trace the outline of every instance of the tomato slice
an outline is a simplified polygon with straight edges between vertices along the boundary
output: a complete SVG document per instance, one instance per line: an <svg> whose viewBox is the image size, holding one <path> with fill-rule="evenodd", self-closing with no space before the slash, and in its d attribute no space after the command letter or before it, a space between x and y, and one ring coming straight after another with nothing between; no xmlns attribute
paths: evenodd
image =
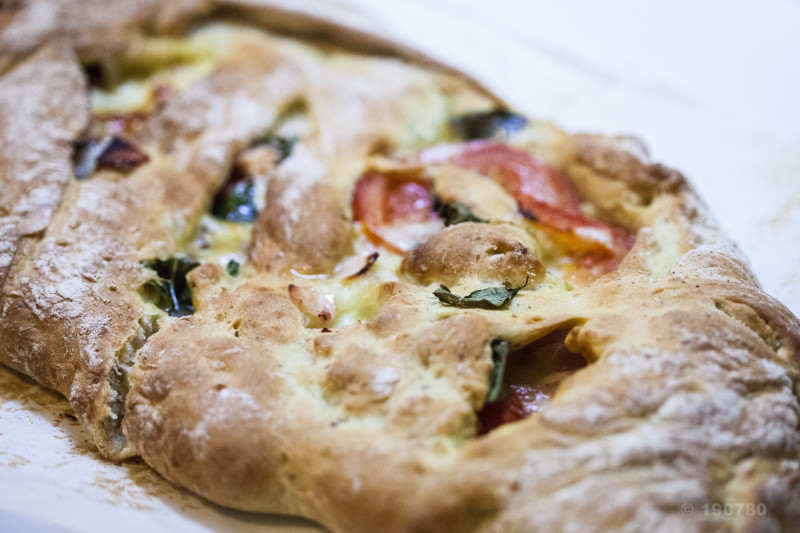
<svg viewBox="0 0 800 533"><path fill-rule="evenodd" d="M538 411L547 404L557 388L557 384L549 384L545 385L507 385L507 397L485 405L478 414L479 424L478 434L483 435L502 425L524 419Z"/></svg>
<svg viewBox="0 0 800 533"><path fill-rule="evenodd" d="M530 208L527 203L533 202L556 206L570 213L580 213L579 195L569 178L563 173L528 153L507 145L480 140L458 145L446 145L422 152L420 159L424 162L447 162L456 166L474 171L491 178L499 184L525 208Z"/></svg>
<svg viewBox="0 0 800 533"><path fill-rule="evenodd" d="M399 177L373 170L364 173L356 184L353 199L353 211L354 219L375 226L397 222L423 222L436 217L433 211L433 185L431 180L420 178Z"/></svg>
<svg viewBox="0 0 800 533"><path fill-rule="evenodd" d="M444 144L422 151L418 157L418 162L430 164L450 164L480 173L494 180L516 200L521 213L539 227L572 262L566 266L581 270L572 278L579 282L587 282L615 269L633 245L634 236L622 228L612 226L582 214L578 192L567 175L527 152L493 141L478 140L459 144ZM358 180L353 199L354 220L361 222L365 233L371 241L397 252L408 251L410 244L436 229L422 224L437 218L433 210L433 185L430 180L419 177L410 166L404 171L394 172L368 171Z"/></svg>
<svg viewBox="0 0 800 533"><path fill-rule="evenodd" d="M529 219L537 224L565 254L572 258L575 264L588 272L590 279L614 270L633 245L634 237L624 229L611 226L582 214L578 193L568 176L528 153L506 145L488 141L480 140L461 144L442 145L425 151L419 156L422 161L432 163L448 163L483 174L498 183L517 201L520 211Z"/></svg>
<svg viewBox="0 0 800 533"><path fill-rule="evenodd" d="M435 229L429 222L439 220L434 210L433 184L431 180L408 175L383 173L375 170L371 170L364 173L356 184L352 201L353 216L355 221L361 222L365 233L371 242L388 248L398 253L408 250L422 238L432 231L440 229L437 224Z"/></svg>
<svg viewBox="0 0 800 533"><path fill-rule="evenodd" d="M575 281L582 282L589 281L616 269L622 259L631 249L635 240L635 236L622 228L611 226L581 214L574 214L543 203L529 202L527 209L522 209L523 215L536 224L550 239L558 247L566 252L572 259L574 264L585 271L573 277Z"/></svg>
<svg viewBox="0 0 800 533"><path fill-rule="evenodd" d="M478 433L484 434L504 424L521 420L541 410L548 404L562 382L570 375L587 366L587 361L583 356L568 350L564 343L568 330L558 330L508 355L503 374L503 384L499 400L485 404L478 413L479 423Z"/></svg>

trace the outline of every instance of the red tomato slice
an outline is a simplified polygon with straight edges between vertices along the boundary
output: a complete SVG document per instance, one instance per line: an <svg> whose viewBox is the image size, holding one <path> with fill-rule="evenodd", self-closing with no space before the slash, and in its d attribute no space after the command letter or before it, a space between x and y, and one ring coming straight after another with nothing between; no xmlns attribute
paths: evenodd
<svg viewBox="0 0 800 533"><path fill-rule="evenodd" d="M353 216L355 221L361 222L365 233L371 242L384 246L398 253L405 251L409 247L405 239L392 236L402 233L398 229L405 225L425 223L438 218L433 210L433 183L427 179L390 175L372 170L364 173L356 184L352 201ZM418 233L420 228L415 228Z"/></svg>
<svg viewBox="0 0 800 533"><path fill-rule="evenodd" d="M611 226L597 220L578 213L569 213L557 207L542 203L530 201L525 206L520 205L523 215L534 222L538 222L542 228L551 238L558 245L575 257L580 257L591 255L601 258L610 259L627 253L633 245L634 236L622 228Z"/></svg>
<svg viewBox="0 0 800 533"><path fill-rule="evenodd" d="M423 222L436 217L433 211L433 185L430 180L419 178L410 178L390 176L384 173L372 170L366 172L358 181L355 187L353 199L353 214L355 220L365 222L375 226L397 222Z"/></svg>
<svg viewBox="0 0 800 533"><path fill-rule="evenodd" d="M504 424L521 420L540 410L549 400L555 392L558 384L548 384L546 385L508 385L508 397L485 405L482 410L478 413L479 423L478 433L482 435Z"/></svg>
<svg viewBox="0 0 800 533"><path fill-rule="evenodd" d="M480 173L494 180L516 199L521 212L528 218L536 222L566 254L575 259L578 266L591 271L591 277L597 277L615 269L633 245L634 237L623 229L611 226L586 216L581 213L578 193L568 176L526 152L501 144L480 140L462 144L439 146L423 152L419 158L424 162L445 162Z"/></svg>
<svg viewBox="0 0 800 533"><path fill-rule="evenodd" d="M424 162L447 162L459 167L472 170L491 178L499 184L520 203L531 202L542 203L558 207L570 213L580 213L579 196L573 184L566 175L530 154L506 145L487 141L480 140L458 145L445 145L424 151L419 158Z"/></svg>

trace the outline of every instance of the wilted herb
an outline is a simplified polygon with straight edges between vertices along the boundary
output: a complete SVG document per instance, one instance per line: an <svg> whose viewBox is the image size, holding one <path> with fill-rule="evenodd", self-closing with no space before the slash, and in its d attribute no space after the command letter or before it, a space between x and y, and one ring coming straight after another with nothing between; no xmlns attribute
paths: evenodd
<svg viewBox="0 0 800 533"><path fill-rule="evenodd" d="M225 184L218 192L213 201L211 212L214 216L230 222L252 222L258 217L258 207L255 201L255 189L253 180L246 167L240 163L235 163L231 169L230 174ZM250 147L267 146L273 149L277 155L277 162L279 163L289 156L296 141L294 138L289 139L272 134L267 134L251 141Z"/></svg>
<svg viewBox="0 0 800 533"><path fill-rule="evenodd" d="M443 203L439 197L435 195L434 200L434 210L444 221L446 227L464 222L470 222L487 223L490 221L475 216L467 205L459 201Z"/></svg>
<svg viewBox="0 0 800 533"><path fill-rule="evenodd" d="M490 375L489 389L487 394L485 403L491 403L499 399L502 391L504 374L507 360L510 349L510 345L509 341L501 339L494 339L491 343L493 367L492 371Z"/></svg>
<svg viewBox="0 0 800 533"><path fill-rule="evenodd" d="M468 140L502 137L507 137L524 129L528 121L524 116L502 109L496 109L488 112L479 112L467 114L451 119L450 126L458 135Z"/></svg>
<svg viewBox="0 0 800 533"><path fill-rule="evenodd" d="M227 272L232 276L237 276L239 273L240 269L240 265L237 261L233 260L231 260L227 263L226 268Z"/></svg>
<svg viewBox="0 0 800 533"><path fill-rule="evenodd" d="M520 287L510 288L506 286L494 287L478 290L471 293L466 296L459 296L451 292L449 288L442 285L432 293L445 305L464 308L500 309L508 305L513 298L527 283L527 278L526 283Z"/></svg>
<svg viewBox="0 0 800 533"><path fill-rule="evenodd" d="M159 279L151 280L145 285L145 289L149 291L156 305L171 316L179 317L189 315L194 312L191 293L186 277L189 271L198 266L198 262L185 258L174 257L167 259L154 259L142 261L142 265L156 272Z"/></svg>
<svg viewBox="0 0 800 533"><path fill-rule="evenodd" d="M267 146L273 149L277 154L277 163L279 163L286 159L291 153L293 148L297 141L297 137L286 138L270 133L268 133L251 141L250 147Z"/></svg>
<svg viewBox="0 0 800 533"><path fill-rule="evenodd" d="M252 222L258 217L258 208L255 202L254 182L250 178L240 179L241 171L236 165L232 171L233 179L223 187L215 197L212 207L212 215L230 222Z"/></svg>

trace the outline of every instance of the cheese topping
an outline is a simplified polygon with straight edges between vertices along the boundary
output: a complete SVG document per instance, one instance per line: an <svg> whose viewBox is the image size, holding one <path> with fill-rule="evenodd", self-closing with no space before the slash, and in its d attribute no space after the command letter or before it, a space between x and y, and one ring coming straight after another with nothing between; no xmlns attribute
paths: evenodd
<svg viewBox="0 0 800 533"><path fill-rule="evenodd" d="M518 194L536 194L536 187L551 187L558 197L571 198L570 185L555 169L526 155L533 150L548 163L559 165L564 155L546 149L553 139L547 139L547 129L521 119L513 136L504 138L508 148L478 140L467 145L451 144L424 151L421 157L429 163L455 165L438 168L462 168L456 172L439 172L433 181L441 186L448 202L457 202L480 213L489 213L492 220L505 220L523 228L539 244L535 253L548 269L537 284L546 289L572 290L568 279L578 262L586 257L570 258L570 250L550 239L549 223L568 236L560 239L583 255L582 245L589 240L612 250L614 245L603 225L590 223L570 206L566 217L547 205L545 225L525 221L521 214L513 211L518 202L538 206L536 197L517 198ZM296 300L325 302L325 321L311 320L308 324L338 327L369 319L378 313L384 301L384 284L401 279L402 252L411 250L433 235L442 232L445 224L439 217L426 220L423 212L421 220L400 220L369 228L355 221L357 239L352 254L342 260L330 275L304 275L292 270L297 282ZM122 54L102 65L108 79L105 87L92 90L92 109L96 114L150 111L159 104L159 98L169 98L211 72L232 44L232 29L218 25L199 30L184 39L141 38ZM402 131L386 149L401 154L417 154L420 149L460 140L449 120L457 110L482 108L482 102L461 102L437 90L430 79L420 89L399 124ZM213 262L232 274L231 289L240 284L239 269L245 267L252 244L254 223L247 221L228 221L207 213L200 221L195 238L185 243L177 253L202 263ZM269 134L287 140L298 157L309 152L303 140L316 135L306 102L299 101L287 108ZM324 177L346 191L364 168L338 162L335 153L317 175L309 176L304 165L301 180ZM249 160L246 152L241 159L246 172L257 172L248 178L256 211L263 211L269 187L269 169ZM476 289L486 282L476 279L462 283L459 289ZM303 205L284 194L284 202L290 209L303 209ZM329 63L347 66L348 61L331 54ZM378 255L360 275L355 275L375 251ZM464 179L482 182L479 187L459 185ZM296 160L292 156L283 164L283 153L276 160L289 168ZM484 195L488 198L495 211L483 209ZM504 157L510 157L517 166L505 167ZM369 242L374 235L379 235L384 243ZM480 113L472 113L470 120L481 120ZM306 312L320 306L308 304ZM536 174L544 169L544 179ZM564 220L572 227L563 228Z"/></svg>

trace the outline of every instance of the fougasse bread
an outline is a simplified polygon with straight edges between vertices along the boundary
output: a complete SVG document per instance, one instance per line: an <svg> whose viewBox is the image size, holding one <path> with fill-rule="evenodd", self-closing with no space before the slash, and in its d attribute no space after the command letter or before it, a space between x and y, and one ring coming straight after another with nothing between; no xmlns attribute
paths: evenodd
<svg viewBox="0 0 800 533"><path fill-rule="evenodd" d="M218 504L241 510L304 516L335 532L706 531L789 531L800 517L800 442L797 387L800 334L799 320L761 289L735 246L723 236L681 173L649 160L644 146L634 138L565 133L551 124L522 117L473 81L380 39L258 2L33 1L4 3L0 10L0 360L66 396L104 459L142 458L165 478Z"/></svg>

